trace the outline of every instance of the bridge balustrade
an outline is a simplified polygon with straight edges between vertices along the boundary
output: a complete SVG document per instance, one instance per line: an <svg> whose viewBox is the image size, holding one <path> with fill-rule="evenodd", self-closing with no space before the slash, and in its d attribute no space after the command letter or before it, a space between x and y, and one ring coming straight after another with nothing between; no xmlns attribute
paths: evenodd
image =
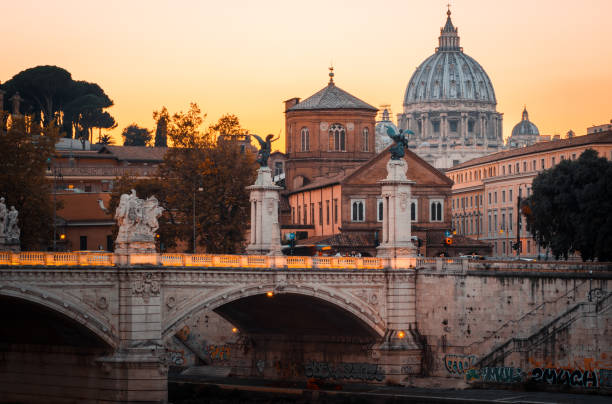
<svg viewBox="0 0 612 404"><path fill-rule="evenodd" d="M272 256L256 255L198 254L167 253L159 254L142 254L129 254L129 260L126 265L159 265L165 267L203 267L226 268L274 268L325 269L382 269L386 267L396 268L413 268L419 265L438 266L442 264L446 266L461 266L461 259L419 258L403 258L349 257ZM82 252L28 252L19 253L7 252L0 252L0 265L21 266L56 266L69 267L98 266L109 267L122 264L114 253Z"/></svg>

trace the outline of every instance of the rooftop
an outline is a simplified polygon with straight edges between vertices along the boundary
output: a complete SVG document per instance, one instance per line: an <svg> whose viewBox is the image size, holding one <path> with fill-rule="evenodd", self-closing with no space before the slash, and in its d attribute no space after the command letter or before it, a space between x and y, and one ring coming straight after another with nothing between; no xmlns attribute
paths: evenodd
<svg viewBox="0 0 612 404"><path fill-rule="evenodd" d="M509 158L521 156L567 148L592 144L599 144L612 143L612 131L607 131L594 134L579 136L571 138L537 143L533 145L521 148L504 151L477 158L465 162L448 169L447 172L455 171L460 169L498 161Z"/></svg>

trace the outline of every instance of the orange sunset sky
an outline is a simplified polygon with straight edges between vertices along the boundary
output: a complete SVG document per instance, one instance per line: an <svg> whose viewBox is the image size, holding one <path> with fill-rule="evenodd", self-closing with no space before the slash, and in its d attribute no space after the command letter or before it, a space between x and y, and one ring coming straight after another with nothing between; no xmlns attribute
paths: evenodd
<svg viewBox="0 0 612 404"><path fill-rule="evenodd" d="M326 85L329 64L333 61L336 85L375 106L390 104L395 115L401 111L404 91L413 71L436 48L440 29L445 24L447 0L360 1L228 1L55 1L1 0L0 34L3 39L0 79L4 82L23 69L45 64L61 66L71 72L74 79L97 82L116 103L109 111L120 124L113 134L120 145L120 131L133 122L154 130L152 112L166 105L171 113L186 109L193 100L208 114L207 123L212 123L225 113L235 113L250 132L261 134L284 132L283 101L294 96L306 98ZM542 134L564 134L570 129L585 135L587 126L609 122L612 117L612 0L553 1L543 0L451 0L452 22L458 27L464 52L478 60L492 80L498 103L498 111L504 113L504 138L519 120L524 103Z"/></svg>

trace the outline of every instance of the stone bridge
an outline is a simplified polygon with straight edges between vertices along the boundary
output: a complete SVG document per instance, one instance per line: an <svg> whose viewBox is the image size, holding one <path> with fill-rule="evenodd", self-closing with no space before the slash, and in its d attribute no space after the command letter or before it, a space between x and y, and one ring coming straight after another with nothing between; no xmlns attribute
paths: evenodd
<svg viewBox="0 0 612 404"><path fill-rule="evenodd" d="M164 254L132 255L125 266L114 266L114 254L76 253L24 253L0 253L0 300L5 314L14 321L3 340L13 348L4 350L2 388L9 390L17 384L37 385L39 380L27 380L30 374L41 379L51 377L35 362L27 363L31 349L47 334L51 334L46 352L37 352L38 357L56 358L65 353L65 346L76 347L64 359L69 361L78 353L86 356L91 366L64 366L59 373L67 373L75 385L102 379L114 395L107 395L108 401L163 401L166 394L167 344L188 327L191 319L203 313L218 313L241 338L298 338L302 340L337 339L369 343L373 355L387 357L380 364L387 375L398 374L408 358L413 360L415 369L420 366L420 351L411 332L415 323L415 259L395 259L328 257L290 257ZM97 387L91 386L83 398L96 399ZM14 371L6 368L17 363L22 370ZM461 266L461 261L448 261L448 265ZM190 346L184 337L182 343Z"/></svg>
<svg viewBox="0 0 612 404"><path fill-rule="evenodd" d="M521 318L521 331L535 330L546 316L562 315L570 301L579 304L597 289L604 295L609 291L610 267L605 265L468 262L460 259L293 257L163 254L133 255L117 266L112 253L0 253L0 313L4 323L0 336L0 402L164 402L167 398L167 371L176 364L209 374L305 380L309 378L353 381L402 383L417 375L455 376L446 363L449 353L455 357L484 356L518 334L507 333ZM596 349L609 352L610 340L604 338ZM480 296L491 300L493 309L487 313ZM608 312L596 328L608 328Z"/></svg>

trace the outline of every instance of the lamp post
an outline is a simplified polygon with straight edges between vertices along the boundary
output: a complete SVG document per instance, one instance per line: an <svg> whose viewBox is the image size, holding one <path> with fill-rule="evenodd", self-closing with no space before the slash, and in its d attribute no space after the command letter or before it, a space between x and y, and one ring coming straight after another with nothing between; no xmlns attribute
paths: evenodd
<svg viewBox="0 0 612 404"><path fill-rule="evenodd" d="M193 206L192 204L193 212L193 254L197 253L196 252L196 217L195 213L196 209L196 188L198 192L202 192L203 188L200 186L198 186L197 189L194 185L193 192Z"/></svg>
<svg viewBox="0 0 612 404"><path fill-rule="evenodd" d="M57 202L56 198L57 192L57 180L63 178L60 168L56 167L51 167L52 159L48 158L47 160L48 172L52 175L53 179L53 245L53 252L57 251Z"/></svg>

